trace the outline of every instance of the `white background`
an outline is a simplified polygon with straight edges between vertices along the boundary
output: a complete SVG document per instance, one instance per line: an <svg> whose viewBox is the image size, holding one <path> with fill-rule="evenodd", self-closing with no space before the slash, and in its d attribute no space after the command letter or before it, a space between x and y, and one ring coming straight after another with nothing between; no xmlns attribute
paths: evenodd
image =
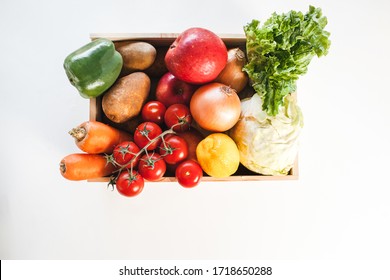
<svg viewBox="0 0 390 280"><path fill-rule="evenodd" d="M0 155L0 259L181 259L358 260L390 260L389 147L390 96L389 87L389 1L378 1L219 1L202 0L194 1L84 1L2 0L0 6L0 118L1 122ZM142 194L130 200L106 189L105 183L70 182L61 177L57 165L64 155L78 151L67 131L89 118L89 100L82 99L67 80L62 64L66 55L88 42L90 32L180 32L192 26L204 27L218 33L243 33L242 27L254 18L264 21L275 11L286 12L292 9L307 11L309 3L321 7L329 22L327 28L331 33L332 45L328 56L313 60L306 75L298 81L299 102L305 118L299 161L300 177L298 181L203 183L195 189L185 189L174 183L147 184Z"/></svg>

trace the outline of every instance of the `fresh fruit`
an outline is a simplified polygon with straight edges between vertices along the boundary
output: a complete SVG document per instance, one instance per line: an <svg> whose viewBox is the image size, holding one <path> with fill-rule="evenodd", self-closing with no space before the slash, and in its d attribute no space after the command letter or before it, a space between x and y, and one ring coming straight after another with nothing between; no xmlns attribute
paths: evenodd
<svg viewBox="0 0 390 280"><path fill-rule="evenodd" d="M161 126L164 122L164 117L166 110L166 106L162 103L158 101L153 100L146 103L143 107L141 112L142 118L144 121L148 121L153 122Z"/></svg>
<svg viewBox="0 0 390 280"><path fill-rule="evenodd" d="M180 185L186 188L191 188L197 186L201 180L203 176L203 172L201 167L196 161L190 160L186 160L181 163L177 167L175 172L175 176L177 180Z"/></svg>
<svg viewBox="0 0 390 280"><path fill-rule="evenodd" d="M192 117L190 111L190 110L186 105L182 104L174 104L170 106L169 106L166 111L164 117L164 121L168 128L172 128L175 132L181 132L189 130L192 122Z"/></svg>
<svg viewBox="0 0 390 280"><path fill-rule="evenodd" d="M239 152L237 147L235 143L228 135L221 133L213 133L208 136L199 143L196 150L196 153L198 161L203 170L209 175L213 177L221 178L230 176L236 172L239 166L240 161Z"/></svg>
<svg viewBox="0 0 390 280"><path fill-rule="evenodd" d="M143 190L144 184L144 180L142 176L138 173L134 171L127 170L123 170L119 175L116 181L116 187L118 192L123 195L128 197L132 197L137 195Z"/></svg>
<svg viewBox="0 0 390 280"><path fill-rule="evenodd" d="M162 157L158 154L154 153L151 155L146 154L141 157L138 168L138 171L143 178L150 181L157 181L161 179L164 175L166 171L166 164Z"/></svg>
<svg viewBox="0 0 390 280"><path fill-rule="evenodd" d="M200 127L207 130L217 132L223 132L228 130L236 124L240 116L241 108L240 99L234 90L224 84L218 83L210 83L200 87L194 94L191 100L190 107L191 115Z"/></svg>
<svg viewBox="0 0 390 280"><path fill-rule="evenodd" d="M140 151L139 147L132 141L126 141L121 143L116 146L113 152L113 158L117 164L118 164L127 168L136 167L138 163L139 159L138 157L135 157Z"/></svg>
<svg viewBox="0 0 390 280"><path fill-rule="evenodd" d="M156 99L161 102L167 107L173 104L184 104L189 105L191 97L197 88L197 86L188 83L178 79L177 77L173 75L169 72L165 73L159 80L156 89Z"/></svg>
<svg viewBox="0 0 390 280"><path fill-rule="evenodd" d="M202 84L213 81L224 68L227 62L227 49L221 38L214 33L204 28L190 28L181 33L171 45L165 56L166 65L169 71L180 80L193 84Z"/></svg>
<svg viewBox="0 0 390 280"><path fill-rule="evenodd" d="M165 136L163 141L162 142L159 147L159 152L164 159L167 164L171 164L172 165L182 161L187 158L188 154L188 147L186 141L182 138L178 136L173 134L168 134L170 135Z"/></svg>
<svg viewBox="0 0 390 280"><path fill-rule="evenodd" d="M178 135L186 141L188 148L188 154L187 159L191 159L197 161L196 152L196 148L200 141L202 141L204 137L203 136L200 132L193 128L192 127L189 131L179 132Z"/></svg>
<svg viewBox="0 0 390 280"><path fill-rule="evenodd" d="M143 122L137 127L135 132L134 135L134 141L141 149L144 148L149 151L157 148L161 141L160 134L162 133L162 129L156 124L152 122Z"/></svg>

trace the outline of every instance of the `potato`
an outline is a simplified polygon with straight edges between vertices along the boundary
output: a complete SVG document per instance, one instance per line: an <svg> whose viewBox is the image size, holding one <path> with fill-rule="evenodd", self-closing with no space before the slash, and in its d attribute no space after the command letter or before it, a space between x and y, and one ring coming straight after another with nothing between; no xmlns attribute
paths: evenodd
<svg viewBox="0 0 390 280"><path fill-rule="evenodd" d="M143 120L141 114L138 115L122 123L116 123L107 118L108 117L103 114L103 123L105 123L113 127L118 129L132 134L136 131L136 127L143 122Z"/></svg>
<svg viewBox="0 0 390 280"><path fill-rule="evenodd" d="M153 64L143 72L147 74L151 77L159 78L168 71L165 64L165 56L167 51L169 47L167 46L163 46L159 47L156 47L156 52L157 52L155 60Z"/></svg>
<svg viewBox="0 0 390 280"><path fill-rule="evenodd" d="M103 95L102 102L102 109L107 118L116 123L123 123L140 114L141 110L149 95L151 80L144 72L135 72L117 80L113 86Z"/></svg>
<svg viewBox="0 0 390 280"><path fill-rule="evenodd" d="M116 45L117 51L122 55L123 61L123 71L128 73L145 70L153 64L155 60L157 52L154 46L146 42L130 41L126 43L123 42Z"/></svg>

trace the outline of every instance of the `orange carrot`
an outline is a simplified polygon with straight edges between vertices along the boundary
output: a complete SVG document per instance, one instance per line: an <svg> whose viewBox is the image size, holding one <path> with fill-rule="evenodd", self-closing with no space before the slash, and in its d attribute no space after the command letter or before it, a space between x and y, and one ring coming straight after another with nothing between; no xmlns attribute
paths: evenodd
<svg viewBox="0 0 390 280"><path fill-rule="evenodd" d="M72 129L69 134L75 138L75 142L78 147L84 152L92 154L111 153L116 145L124 141L131 141L133 136L123 131L119 130L101 122L95 121L87 121Z"/></svg>
<svg viewBox="0 0 390 280"><path fill-rule="evenodd" d="M112 164L107 162L106 158L102 155L94 154L90 154L76 153L74 154L70 154L63 158L60 163L60 171L62 176L67 179L76 181L83 180L92 179L107 176L114 172L117 168Z"/></svg>

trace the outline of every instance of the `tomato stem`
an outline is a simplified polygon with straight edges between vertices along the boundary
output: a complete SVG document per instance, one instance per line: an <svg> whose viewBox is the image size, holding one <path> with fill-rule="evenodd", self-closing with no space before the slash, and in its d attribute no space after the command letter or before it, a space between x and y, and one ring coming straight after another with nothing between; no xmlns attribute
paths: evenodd
<svg viewBox="0 0 390 280"><path fill-rule="evenodd" d="M116 181L119 176L120 173L125 169L129 170L130 174L132 174L133 170L133 165L134 161L144 153L149 157L149 155L147 149L148 147L157 141L161 138L162 142L164 143L164 147L167 148L164 138L166 135L171 134L176 134L175 130L174 132L174 127L175 127L182 124L178 123L174 125L173 124L171 128L167 130L166 130L159 135L153 139L149 139L149 142L142 148L140 150L137 154L134 154L134 157L127 163L122 165L120 164L114 159L113 154L109 155L106 155L107 162L110 163L114 164L116 166L120 168L114 172L118 172L116 176L112 176L110 179L109 185L115 184ZM130 171L127 166L129 166L130 164Z"/></svg>

